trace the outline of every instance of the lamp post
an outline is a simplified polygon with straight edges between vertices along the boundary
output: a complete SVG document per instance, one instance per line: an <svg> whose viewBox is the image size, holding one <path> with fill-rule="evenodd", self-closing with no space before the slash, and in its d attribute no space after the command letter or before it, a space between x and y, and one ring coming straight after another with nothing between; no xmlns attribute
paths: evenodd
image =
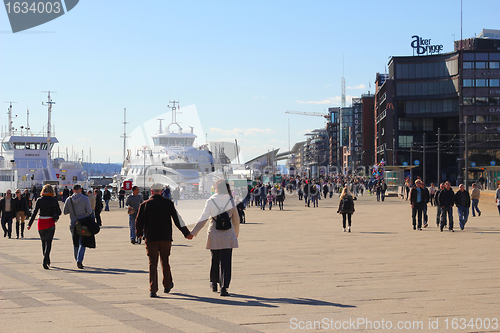
<svg viewBox="0 0 500 333"><path fill-rule="evenodd" d="M147 175L146 168L146 155L148 152L151 157L152 155L152 149L147 149L147 146L146 146L140 151L142 151L144 164L143 165L143 193L146 200L147 195L146 184L146 173Z"/></svg>

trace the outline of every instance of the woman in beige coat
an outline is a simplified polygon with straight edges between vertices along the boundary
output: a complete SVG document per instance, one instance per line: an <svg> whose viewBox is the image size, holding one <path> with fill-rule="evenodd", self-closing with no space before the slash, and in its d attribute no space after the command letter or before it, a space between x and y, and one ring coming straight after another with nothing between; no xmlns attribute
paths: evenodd
<svg viewBox="0 0 500 333"><path fill-rule="evenodd" d="M208 221L209 222L207 234L207 244L206 248L211 250L212 258L210 274L210 285L213 291L217 293L217 283L219 283L221 288L220 295L225 296L229 295L227 291L231 278L231 274L232 248L238 248L239 218L235 203L230 193L229 186L224 179L218 179L215 183L215 187L216 193L207 200L202 214L198 222L192 230L191 235L195 237ZM223 212L227 212L231 222L227 230L218 230L216 221L213 219Z"/></svg>

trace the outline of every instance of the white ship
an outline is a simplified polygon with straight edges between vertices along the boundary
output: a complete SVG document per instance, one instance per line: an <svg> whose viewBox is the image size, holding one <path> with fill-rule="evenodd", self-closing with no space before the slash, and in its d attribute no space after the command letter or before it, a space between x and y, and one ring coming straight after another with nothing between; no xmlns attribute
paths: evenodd
<svg viewBox="0 0 500 333"><path fill-rule="evenodd" d="M32 189L35 185L39 191L44 184L51 184L57 186L60 191L67 185L69 189L75 184L81 184L84 188L88 186L86 170L84 171L82 163L78 162L70 162L66 161L62 158L52 158L52 149L54 145L59 142L56 138L51 136L51 125L50 121L51 109L53 102L50 97L50 91L47 104L49 113L47 127L47 131L35 134L31 132L28 125L24 133L17 134L12 121L12 104L10 105L8 113L8 128L6 132L1 135L2 139L0 149L0 195L3 195L9 189L13 191L18 188L21 189Z"/></svg>
<svg viewBox="0 0 500 333"><path fill-rule="evenodd" d="M176 118L177 107L176 102L172 102L174 106L170 107L172 111L172 122L163 130L160 118L160 125L158 133L152 136L153 145L140 147L133 150L129 150L126 158L122 166L119 182L129 181L143 189L147 189L154 183L161 183L172 188L182 185L193 191L197 191L200 182L200 178L214 171L214 158L206 145L194 147L194 142L197 137L193 132L193 127L187 132L177 123Z"/></svg>

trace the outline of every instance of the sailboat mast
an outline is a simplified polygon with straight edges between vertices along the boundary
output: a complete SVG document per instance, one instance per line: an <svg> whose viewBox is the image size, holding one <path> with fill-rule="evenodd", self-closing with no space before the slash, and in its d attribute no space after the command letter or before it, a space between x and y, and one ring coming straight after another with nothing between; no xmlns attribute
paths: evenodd
<svg viewBox="0 0 500 333"><path fill-rule="evenodd" d="M52 104L56 104L51 99L50 95L50 91L48 91L48 100L46 104L47 106L48 104L48 113L47 134L47 168L49 168L51 164L51 116ZM43 102L42 103L42 105L46 105Z"/></svg>

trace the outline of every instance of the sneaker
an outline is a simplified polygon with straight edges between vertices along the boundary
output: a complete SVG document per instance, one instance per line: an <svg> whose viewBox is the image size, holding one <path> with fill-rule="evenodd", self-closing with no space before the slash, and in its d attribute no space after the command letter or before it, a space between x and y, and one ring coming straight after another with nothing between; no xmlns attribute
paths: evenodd
<svg viewBox="0 0 500 333"><path fill-rule="evenodd" d="M140 236L137 241L137 244L141 244L142 240L142 239Z"/></svg>
<svg viewBox="0 0 500 333"><path fill-rule="evenodd" d="M136 244L136 241L133 239L131 239L131 244Z"/></svg>
<svg viewBox="0 0 500 333"><path fill-rule="evenodd" d="M217 283L210 282L210 288L211 288L213 292L217 292L218 290Z"/></svg>
<svg viewBox="0 0 500 333"><path fill-rule="evenodd" d="M82 263L83 262L77 262L77 266L79 269L83 269L84 267Z"/></svg>
<svg viewBox="0 0 500 333"><path fill-rule="evenodd" d="M346 232L346 228L343 228L343 232Z"/></svg>
<svg viewBox="0 0 500 333"><path fill-rule="evenodd" d="M428 224L426 223L422 226L425 228L429 227L428 226Z"/></svg>
<svg viewBox="0 0 500 333"><path fill-rule="evenodd" d="M349 234L351 231L351 227L349 225L348 230Z"/></svg>
<svg viewBox="0 0 500 333"><path fill-rule="evenodd" d="M480 217L481 216L481 212L478 212L478 216Z"/></svg>
<svg viewBox="0 0 500 333"><path fill-rule="evenodd" d="M220 296L229 296L229 295L226 288L221 288Z"/></svg>

